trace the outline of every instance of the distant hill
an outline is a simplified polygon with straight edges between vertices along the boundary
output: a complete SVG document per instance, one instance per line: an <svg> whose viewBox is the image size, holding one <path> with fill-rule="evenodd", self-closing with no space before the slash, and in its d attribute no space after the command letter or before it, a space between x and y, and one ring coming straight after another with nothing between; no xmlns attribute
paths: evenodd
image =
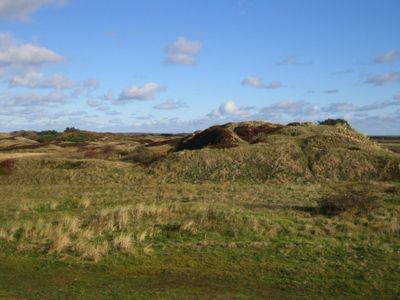
<svg viewBox="0 0 400 300"><path fill-rule="evenodd" d="M290 180L400 180L400 157L345 124L329 125L319 125L311 123L292 123L285 126L266 122L242 122L214 126L200 132L195 133L181 140L176 147L177 153L170 154L153 166L158 174L169 172L171 178L181 179L189 181L215 181L238 180L264 181L269 179Z"/></svg>
<svg viewBox="0 0 400 300"><path fill-rule="evenodd" d="M165 181L174 182L205 182L246 181L260 183L270 180L285 181L329 181L400 180L400 155L396 153L399 148L394 139L384 144L378 143L353 129L345 122L330 119L327 125L308 123L292 123L285 125L251 121L213 126L205 130L186 135L96 133L69 128L63 132L49 131L36 132L30 131L16 132L0 135L0 161L7 159L15 159L14 170L7 177L10 182L17 180L27 182L42 180L46 182L54 181L57 176L69 173L68 177L92 181L97 173L96 168L119 169L137 171L146 176L150 175ZM56 161L57 167L42 168L48 165L46 161ZM61 172L65 166L76 166L75 161L82 161L78 168L68 168ZM123 179L125 183L130 181L129 176Z"/></svg>

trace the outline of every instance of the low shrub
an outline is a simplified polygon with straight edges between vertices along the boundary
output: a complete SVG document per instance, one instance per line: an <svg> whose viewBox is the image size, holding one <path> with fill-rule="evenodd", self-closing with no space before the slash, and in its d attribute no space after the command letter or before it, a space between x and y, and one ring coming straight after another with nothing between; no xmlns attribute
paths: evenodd
<svg viewBox="0 0 400 300"><path fill-rule="evenodd" d="M84 153L83 157L89 159L99 158L97 157L99 156L98 153L94 150L89 150L85 152Z"/></svg>
<svg viewBox="0 0 400 300"><path fill-rule="evenodd" d="M7 160L0 161L0 175L10 175L12 172L14 168L15 160L11 159L5 159Z"/></svg>
<svg viewBox="0 0 400 300"><path fill-rule="evenodd" d="M66 161L57 165L56 169L63 169L67 170L72 169L81 169L85 168L85 162L83 161Z"/></svg>
<svg viewBox="0 0 400 300"><path fill-rule="evenodd" d="M330 119L330 118L323 121L318 122L319 125L328 125L332 126L339 125L344 125L350 127L349 123L346 120L342 119Z"/></svg>
<svg viewBox="0 0 400 300"><path fill-rule="evenodd" d="M145 165L149 165L165 156L165 154L159 153L154 152L148 149L144 146L138 146L133 153L131 153L123 158L122 160Z"/></svg>
<svg viewBox="0 0 400 300"><path fill-rule="evenodd" d="M64 132L60 138L60 140L70 142L76 143L80 143L90 141L94 139L89 135L91 134L81 131L66 131L68 132Z"/></svg>
<svg viewBox="0 0 400 300"><path fill-rule="evenodd" d="M397 187L393 185L394 186L390 186L386 187L384 191L387 193L397 193L398 191Z"/></svg>
<svg viewBox="0 0 400 300"><path fill-rule="evenodd" d="M367 191L361 190L349 190L330 195L321 199L318 204L318 209L319 213L326 215L332 216L341 214L345 212L353 212L358 214L363 213L368 213L372 210L376 208L380 207L380 203L377 197L371 194Z"/></svg>
<svg viewBox="0 0 400 300"><path fill-rule="evenodd" d="M61 133L58 132L54 130L45 130L47 131L42 131L37 133L37 141L43 143L47 143L57 141L60 139Z"/></svg>

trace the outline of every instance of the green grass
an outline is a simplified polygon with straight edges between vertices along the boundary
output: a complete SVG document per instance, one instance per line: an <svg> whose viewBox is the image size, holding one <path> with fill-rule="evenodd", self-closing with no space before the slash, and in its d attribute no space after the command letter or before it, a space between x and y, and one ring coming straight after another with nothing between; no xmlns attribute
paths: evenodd
<svg viewBox="0 0 400 300"><path fill-rule="evenodd" d="M203 149L195 151L171 152L171 145L145 146L151 139L165 141L164 137L140 136L118 136L90 133L90 138L102 139L79 145L67 143L41 157L18 157L0 173L0 299L398 299L400 295L400 209L399 156L381 148L356 132L342 127L308 125L284 128L276 134L268 135L263 143L252 145L245 143L233 149ZM351 210L332 216L323 215L318 207L319 201L341 193L363 189L382 205L373 209ZM7 159L8 150L1 153ZM91 152L91 159L83 154ZM153 163L153 156L161 158Z"/></svg>
<svg viewBox="0 0 400 300"><path fill-rule="evenodd" d="M338 190L367 184L347 183L320 184L270 183L263 184L237 183L211 184L167 184L148 177L147 183L123 185L114 182L98 185L87 184L25 185L2 185L0 193L1 228L17 228L15 237L11 240L0 239L0 296L13 299L180 299L216 298L255 299L344 299L395 299L400 293L397 283L400 279L399 230L399 193L385 193L386 187L400 185L367 183L368 187L383 201L384 206L368 215L356 217L350 214L331 217L315 214L316 201L322 196ZM87 243L108 242L109 248L96 261L68 248L51 252L51 234L48 243L44 243L35 235L31 225L41 222L55 225L65 217L75 217L81 221L78 230L84 230L101 215L108 216L122 208L137 212L141 207L143 216L138 219L137 214L129 215L125 225L111 230L100 226L100 235ZM125 231L132 236L132 251L123 251L113 247L113 240ZM137 235L150 228L156 228L155 233L141 240ZM181 227L194 219L194 224L186 230ZM74 233L66 232L73 242ZM81 204L89 198L89 205ZM67 168L62 172L72 172Z"/></svg>

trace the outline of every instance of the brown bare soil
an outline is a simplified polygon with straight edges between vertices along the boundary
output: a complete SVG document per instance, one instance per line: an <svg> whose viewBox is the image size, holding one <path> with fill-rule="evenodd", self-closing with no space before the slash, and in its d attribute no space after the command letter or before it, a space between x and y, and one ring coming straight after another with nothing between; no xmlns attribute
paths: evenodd
<svg viewBox="0 0 400 300"><path fill-rule="evenodd" d="M178 150L182 150L186 149L191 150L200 149L206 147L211 146L219 148L230 148L238 146L238 144L230 130L222 126L213 126L203 131L184 141L178 146Z"/></svg>
<svg viewBox="0 0 400 300"><path fill-rule="evenodd" d="M285 127L285 126L278 124L274 124L266 122L243 122L239 123L229 123L222 125L213 126L203 131L198 132L182 140L177 146L177 150L190 150L201 149L206 147L219 148L230 148L238 146L242 144L250 144L262 142L266 140L265 136L272 134Z"/></svg>
<svg viewBox="0 0 400 300"><path fill-rule="evenodd" d="M260 133L269 134L277 131L283 127L284 126L278 125L280 126L273 126L275 127L265 124L267 125L255 126L257 127L247 125L239 126L234 129L234 132L242 139L250 143L254 141Z"/></svg>

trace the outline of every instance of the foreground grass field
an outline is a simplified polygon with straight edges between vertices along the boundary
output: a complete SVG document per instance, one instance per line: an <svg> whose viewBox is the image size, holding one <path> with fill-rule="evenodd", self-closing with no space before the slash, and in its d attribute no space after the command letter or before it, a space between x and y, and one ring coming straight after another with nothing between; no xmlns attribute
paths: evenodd
<svg viewBox="0 0 400 300"><path fill-rule="evenodd" d="M314 298L395 299L399 294L400 267L399 252L399 185L370 184L370 188L384 201L384 206L365 216L345 215L330 217L314 213L315 202L321 195L341 186L327 188L320 185L239 185L235 184L217 185L154 185L135 185L124 187L118 185L81 187L66 185L16 188L12 186L3 186L1 190L2 207L1 258L0 287L2 297L15 299L74 298L80 299L153 297L160 298L266 298Z"/></svg>
<svg viewBox="0 0 400 300"><path fill-rule="evenodd" d="M144 149L138 138L124 137L126 143L114 142L119 151L132 151L119 157L115 149L104 151L106 142L94 141L90 144L40 144L39 148L23 145L9 147L9 143L22 142L6 136L7 148L2 153L0 180L0 298L9 299L398 299L400 295L400 186L399 180L354 180L322 179L317 177L319 164L296 178L277 172L277 176L261 176L256 164L245 156L257 157L259 164L268 165L268 152L260 145L245 145L232 149L208 149L162 155L163 159L151 162L172 137L155 137L150 147ZM328 214L321 210L320 200L344 194L354 194L365 195L365 204L371 196L374 204L362 210L355 206L340 213ZM367 145L365 157L391 158L396 162L397 156L380 149L375 153L375 145ZM82 147L91 153L89 158L82 154ZM366 164L365 170L375 172L371 165ZM236 171L234 179L228 175ZM37 156L23 154L42 153Z"/></svg>

